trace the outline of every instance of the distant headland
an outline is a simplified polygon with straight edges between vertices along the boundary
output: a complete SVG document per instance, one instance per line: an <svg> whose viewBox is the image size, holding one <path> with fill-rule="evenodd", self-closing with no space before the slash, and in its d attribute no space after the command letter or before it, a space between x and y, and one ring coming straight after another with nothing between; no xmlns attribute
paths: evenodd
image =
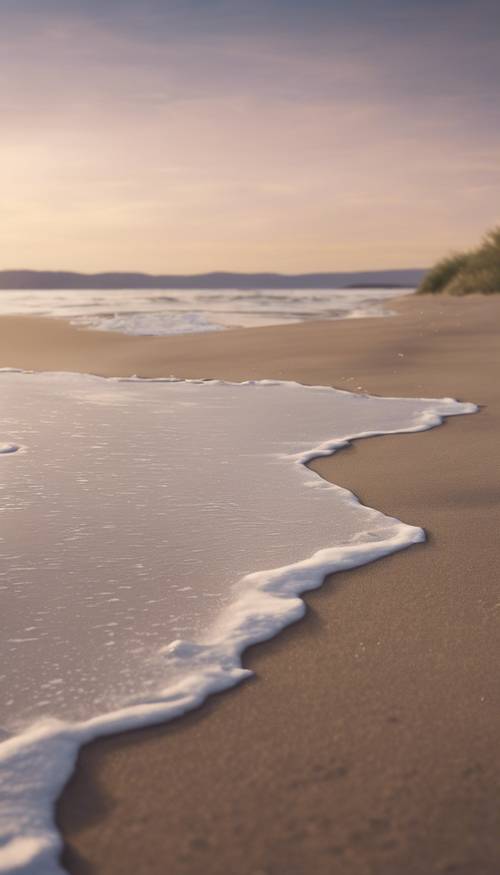
<svg viewBox="0 0 500 875"><path fill-rule="evenodd" d="M221 271L194 275L154 275L145 273L111 272L91 274L59 271L13 270L0 271L0 289L7 290L81 289L117 290L122 289L174 289L178 290L223 289L255 290L262 289L313 289L375 287L381 288L416 287L421 283L426 273L424 269L403 269L378 271L315 273L286 275L278 273L238 273Z"/></svg>

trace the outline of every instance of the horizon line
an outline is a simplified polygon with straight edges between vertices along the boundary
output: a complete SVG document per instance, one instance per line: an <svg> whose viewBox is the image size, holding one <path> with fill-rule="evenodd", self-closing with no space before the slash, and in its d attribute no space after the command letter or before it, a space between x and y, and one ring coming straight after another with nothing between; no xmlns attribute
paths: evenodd
<svg viewBox="0 0 500 875"><path fill-rule="evenodd" d="M431 269L427 266L412 266L408 267L367 268L344 270L312 270L290 273L272 270L254 270L250 271L222 269L215 269L193 273L155 273L145 270L102 270L90 272L75 269L53 268L0 268L0 274L11 273L34 273L41 274L46 273L71 274L89 277L96 277L106 275L142 275L150 277L195 277L221 275L227 276L231 275L254 276L264 275L284 277L300 277L312 275L319 276L326 276L332 274L346 275L368 273L391 273L413 271L425 271Z"/></svg>

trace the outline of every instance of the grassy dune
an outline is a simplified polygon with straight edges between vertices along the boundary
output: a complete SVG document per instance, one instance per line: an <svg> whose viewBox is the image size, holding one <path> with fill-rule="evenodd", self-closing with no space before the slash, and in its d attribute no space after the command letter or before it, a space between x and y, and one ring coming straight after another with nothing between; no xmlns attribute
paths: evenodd
<svg viewBox="0 0 500 875"><path fill-rule="evenodd" d="M452 254L438 262L425 277L418 290L419 294L429 294L445 293L455 295L463 295L477 293L487 294L500 293L500 225L486 234L480 246L476 249L469 252Z"/></svg>

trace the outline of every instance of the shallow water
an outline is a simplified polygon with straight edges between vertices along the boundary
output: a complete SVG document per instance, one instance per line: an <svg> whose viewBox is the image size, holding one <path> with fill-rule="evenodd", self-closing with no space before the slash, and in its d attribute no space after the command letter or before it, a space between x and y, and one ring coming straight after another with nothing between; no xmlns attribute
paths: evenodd
<svg viewBox="0 0 500 875"><path fill-rule="evenodd" d="M386 303L396 296L412 293L413 289L342 289L316 290L262 290L248 291L230 290L198 291L132 290L114 291L76 290L4 291L0 292L0 314L19 314L52 316L66 318L76 325L137 335L165 335L211 331L234 327L254 327L304 321L311 319L337 319L389 315Z"/></svg>
<svg viewBox="0 0 500 875"><path fill-rule="evenodd" d="M51 803L71 768L79 745L93 735L170 717L200 703L209 692L229 686L243 678L239 655L248 644L269 637L304 613L299 593L319 585L327 572L360 564L423 539L423 532L359 504L349 492L326 483L302 464L313 456L341 447L352 436L431 428L445 415L470 412L475 408L446 399L440 401L377 398L289 383L246 383L111 380L81 375L0 373L0 441L11 450L0 455L0 606L2 618L1 676L2 728L7 741L0 745L0 832L7 847L0 855L0 871L11 871L16 858L25 872L55 873L58 842L51 820Z"/></svg>

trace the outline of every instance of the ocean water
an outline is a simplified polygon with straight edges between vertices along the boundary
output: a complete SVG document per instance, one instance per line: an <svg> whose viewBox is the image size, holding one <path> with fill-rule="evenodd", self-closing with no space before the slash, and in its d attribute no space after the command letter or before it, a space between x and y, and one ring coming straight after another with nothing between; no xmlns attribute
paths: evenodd
<svg viewBox="0 0 500 875"><path fill-rule="evenodd" d="M164 335L221 330L234 327L254 327L292 323L315 319L339 319L390 315L388 305L392 298L412 293L414 289L333 289L329 290L263 290L249 291L229 290L187 291L143 290L105 291L78 290L60 291L0 291L0 315L13 314L41 315L65 318L77 326L136 335Z"/></svg>
<svg viewBox="0 0 500 875"><path fill-rule="evenodd" d="M201 704L209 693L233 686L249 674L241 665L241 654L249 644L268 639L305 613L301 593L320 585L328 573L357 566L425 539L423 531L360 504L350 492L328 483L305 466L309 459L336 451L358 436L423 430L438 425L445 416L474 412L475 406L448 399L390 399L357 395L328 388L270 381L233 384L215 381L117 380L70 374L39 374L7 371L0 373L0 605L1 614L0 871L48 875L59 873L60 840L53 822L53 804L72 769L80 745L95 736L172 718Z"/></svg>

